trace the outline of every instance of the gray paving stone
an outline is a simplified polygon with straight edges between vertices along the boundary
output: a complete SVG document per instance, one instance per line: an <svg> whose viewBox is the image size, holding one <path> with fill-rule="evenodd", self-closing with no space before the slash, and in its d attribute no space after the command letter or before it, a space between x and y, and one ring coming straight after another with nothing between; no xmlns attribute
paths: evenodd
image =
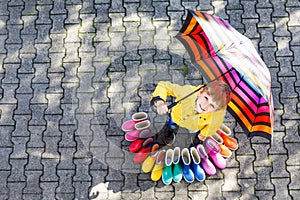
<svg viewBox="0 0 300 200"><path fill-rule="evenodd" d="M269 153L272 154L286 154L287 152L286 147L285 149L285 144L283 142L284 140L283 139L285 135L285 133L283 132L276 132L276 134L274 136L273 142L270 149L269 148Z"/></svg>
<svg viewBox="0 0 300 200"><path fill-rule="evenodd" d="M67 194L69 193L74 195L74 191L75 189L73 185L72 184L72 178L75 174L75 170L70 169L67 169L63 170L57 170L57 174L59 177L59 185L56 189L57 194L62 194L66 193Z"/></svg>
<svg viewBox="0 0 300 200"><path fill-rule="evenodd" d="M76 194L72 193L57 193L56 196L57 199L62 200L67 199L65 200L70 200L75 198L74 195Z"/></svg>
<svg viewBox="0 0 300 200"><path fill-rule="evenodd" d="M12 132L12 136L19 136L24 137L29 136L29 132L28 130L24 130L24 128L22 127L26 126L31 117L30 115L15 115L14 118L16 121L16 127L13 133Z"/></svg>
<svg viewBox="0 0 300 200"><path fill-rule="evenodd" d="M290 120L293 119L299 119L299 115L296 114L297 110L296 105L297 101L298 103L297 99L283 99L282 97L282 102L284 105L284 112L285 112L283 116L281 117L284 119Z"/></svg>
<svg viewBox="0 0 300 200"><path fill-rule="evenodd" d="M124 18L124 22L129 21L140 21L140 19L137 13L137 10L139 6L139 4L137 1L136 3L131 1L132 2L124 2L124 8L126 9L126 13Z"/></svg>
<svg viewBox="0 0 300 200"><path fill-rule="evenodd" d="M79 62L80 60L79 55L78 57L77 48L81 45L78 43L74 43L74 42L72 43L65 43L64 45L66 49L66 57L64 58L64 62Z"/></svg>
<svg viewBox="0 0 300 200"><path fill-rule="evenodd" d="M22 24L21 16L21 12L23 8L23 6L21 5L12 5L7 7L10 14L10 18L8 22L8 24Z"/></svg>
<svg viewBox="0 0 300 200"><path fill-rule="evenodd" d="M81 45L79 49L79 57L81 57L83 66L86 67L88 66L84 66L85 63L84 62L85 60L83 59L86 59L90 57L94 57L94 52L95 50L93 46L93 39L95 35L96 34L90 33L80 33L79 36L81 40ZM87 55L89 55L88 57L84 57ZM87 60L90 61L90 60L91 59Z"/></svg>
<svg viewBox="0 0 300 200"><path fill-rule="evenodd" d="M90 159L74 159L74 163L76 167L75 176L73 178L74 181L90 181L91 179L91 178L88 171L89 171L89 165L91 161Z"/></svg>
<svg viewBox="0 0 300 200"><path fill-rule="evenodd" d="M44 131L43 135L43 139L42 139L45 144L45 150L43 154L42 153L42 158L49 159L59 159L60 156L58 152L58 145L57 145L61 138L58 136L53 136L49 137L45 136Z"/></svg>
<svg viewBox="0 0 300 200"><path fill-rule="evenodd" d="M30 27L31 33L26 35L21 34L21 38L23 42L23 45L21 49L20 48L20 53L23 54L28 53L28 54L30 53L35 54L36 52L36 48L34 46L34 42L36 38L36 34L33 32L31 28ZM21 60L22 58L20 54Z"/></svg>
<svg viewBox="0 0 300 200"><path fill-rule="evenodd" d="M272 169L271 167L256 167L255 169L255 173L257 173L257 181L258 179L256 186L255 184L255 189L260 191L261 190L273 190L274 188L274 187L271 181L270 176Z"/></svg>
<svg viewBox="0 0 300 200"><path fill-rule="evenodd" d="M8 85L12 87L15 86L11 84L16 84L20 81L19 80L16 75L17 73L18 68L20 68L20 64L18 62L17 64L7 63L8 64L4 64L4 68L6 72L4 79L2 81L3 84L10 84Z"/></svg>
<svg viewBox="0 0 300 200"><path fill-rule="evenodd" d="M296 148L299 144L299 142L296 143L296 140L295 143L287 143L285 144L288 151L288 154L287 165L299 165L299 159L297 158L299 153L297 152Z"/></svg>
<svg viewBox="0 0 300 200"><path fill-rule="evenodd" d="M74 153L75 153L76 149L73 147L61 147L60 149L59 147L60 158L59 163L57 165L57 169L74 169L75 167L71 158Z"/></svg>
<svg viewBox="0 0 300 200"><path fill-rule="evenodd" d="M11 182L20 182L25 181L26 177L25 179L24 166L26 165L27 161L26 159L10 159L9 162L11 166L11 173L8 178L8 181Z"/></svg>
<svg viewBox="0 0 300 200"><path fill-rule="evenodd" d="M279 178L278 177L282 178L289 177L289 173L287 172L285 168L285 164L287 160L287 155L278 155L274 154L276 155L270 155L270 159L272 160L273 164L273 170L271 174L271 177Z"/></svg>
<svg viewBox="0 0 300 200"><path fill-rule="evenodd" d="M9 199L22 199L22 191L25 187L26 183L22 181L17 181L19 182L8 182L7 186L9 189Z"/></svg>
<svg viewBox="0 0 300 200"><path fill-rule="evenodd" d="M14 146L12 154L10 154L10 158L15 159L26 159L28 156L26 152L26 143L28 142L29 138L30 137L12 137L12 141L14 145L13 148Z"/></svg>
<svg viewBox="0 0 300 200"><path fill-rule="evenodd" d="M299 48L296 46L291 46L291 50L295 56L296 54L297 56L298 52L300 52L300 48ZM292 64L295 65L299 65L300 61L300 59L296 56L293 61ZM297 72L298 71L299 73L299 70L294 70Z"/></svg>
<svg viewBox="0 0 300 200"><path fill-rule="evenodd" d="M50 61L50 59L48 55L48 50L51 46L50 43L42 43L44 44L38 43L40 44L35 44L35 47L37 51L37 55L34 60L37 63L49 63Z"/></svg>
<svg viewBox="0 0 300 200"><path fill-rule="evenodd" d="M74 182L75 188L75 199L87 199L88 197L88 191L84 189L87 188L91 185L90 184L89 182L85 182L81 181L79 182Z"/></svg>
<svg viewBox="0 0 300 200"><path fill-rule="evenodd" d="M39 182L39 179L41 176L43 172L41 171L25 171L26 181L26 186L23 191L24 193L41 195L42 191L42 187L41 189Z"/></svg>
<svg viewBox="0 0 300 200"><path fill-rule="evenodd" d="M55 2L53 2L53 8L51 10L51 14L66 14L67 12L65 8L65 2L59 1Z"/></svg>
<svg viewBox="0 0 300 200"><path fill-rule="evenodd" d="M95 18L95 14L91 13L87 14L80 14L81 24L80 32L83 33L95 33L95 27L93 26L93 22Z"/></svg>
<svg viewBox="0 0 300 200"><path fill-rule="evenodd" d="M141 0L140 3L140 5L138 9L139 12L145 11L146 12L150 12L154 11L154 8L151 2L146 0Z"/></svg>
<svg viewBox="0 0 300 200"><path fill-rule="evenodd" d="M169 18L166 12L164 11L166 11L168 6L169 6L169 3L167 2L161 1L163 2L155 2L155 0L152 4L154 8L154 13L153 20L168 20Z"/></svg>
<svg viewBox="0 0 300 200"><path fill-rule="evenodd" d="M258 28L259 33L261 33L261 40L260 47L275 47L276 45L275 41L272 38L271 40L272 36L272 32L275 30L272 28Z"/></svg>
<svg viewBox="0 0 300 200"><path fill-rule="evenodd" d="M282 191L274 194L276 195L272 198L276 200L283 199L292 199L290 195L288 193L288 188L289 178L274 178L272 179L271 179L273 184L275 185L275 190Z"/></svg>
<svg viewBox="0 0 300 200"><path fill-rule="evenodd" d="M41 181L40 186L42 189L42 195L41 195L43 199L55 199L55 193L56 195L55 191L58 185L58 182L42 182Z"/></svg>
<svg viewBox="0 0 300 200"><path fill-rule="evenodd" d="M274 12L272 14L273 17L283 17L287 16L287 12L285 12L285 10L283 2L272 2L272 4L274 8Z"/></svg>
<svg viewBox="0 0 300 200"><path fill-rule="evenodd" d="M43 148L45 144L44 143L42 140L42 135L44 130L46 130L46 126L44 125L39 125L35 124L30 121L28 128L28 129L31 134L29 142L27 143L27 147L39 147Z"/></svg>
<svg viewBox="0 0 300 200"><path fill-rule="evenodd" d="M251 178L256 178L256 175L253 169L252 162L254 161L254 157L252 156L245 155L243 156L237 156L237 160L238 160L240 164L240 168L241 170L238 175L238 178L242 179Z"/></svg>
<svg viewBox="0 0 300 200"><path fill-rule="evenodd" d="M292 56L292 52L287 48L285 44L290 42L291 38L289 37L274 37L274 39L276 42L278 47L278 51L276 53L277 56Z"/></svg>
<svg viewBox="0 0 300 200"><path fill-rule="evenodd" d="M42 155L44 152L44 148L40 147L27 147L27 149L26 151L28 155L28 162L25 167L25 170L28 171L42 171L43 167L42 162L41 164L41 159Z"/></svg>
<svg viewBox="0 0 300 200"><path fill-rule="evenodd" d="M38 24L51 24L52 22L50 18L50 12L52 8L52 6L50 5L43 4L45 5L40 4L36 6L36 8L38 11L38 18L36 22Z"/></svg>
<svg viewBox="0 0 300 200"><path fill-rule="evenodd" d="M257 7L260 8L272 8L272 3L268 1L262 0L258 0Z"/></svg>
<svg viewBox="0 0 300 200"><path fill-rule="evenodd" d="M8 37L6 41L6 44L19 44L23 43L21 41L20 32L22 28L22 25L18 25L14 23L12 25L8 24L7 26L8 32L8 34L9 32Z"/></svg>
<svg viewBox="0 0 300 200"><path fill-rule="evenodd" d="M8 199L8 193L9 193L7 185L7 180L6 182L8 175L9 177L9 170L6 171L2 170L0 172L1 181L2 179L3 181L2 180L0 184L1 192L0 197L4 199Z"/></svg>
<svg viewBox="0 0 300 200"><path fill-rule="evenodd" d="M249 199L257 199L259 198L255 195L255 191L254 186L256 185L257 181L254 179L239 179L238 182L239 180L239 184L241 187L241 195L240 199L244 200Z"/></svg>
<svg viewBox="0 0 300 200"><path fill-rule="evenodd" d="M38 13L36 9L36 2L34 1L28 1L24 2L24 9L22 11L22 17L25 16L33 15L37 15Z"/></svg>
<svg viewBox="0 0 300 200"><path fill-rule="evenodd" d="M40 125L38 126L45 125L46 125L46 122L43 116L44 116L44 113L40 111L44 111L46 110L46 106L48 105L44 104L32 104L34 105L30 105L30 109L32 110L32 118L29 123L29 125L35 125L33 126Z"/></svg>
<svg viewBox="0 0 300 200"><path fill-rule="evenodd" d="M4 63L20 63L20 58L18 57L18 53L15 52L19 52L20 48L21 48L21 44L6 44L5 47L7 51L7 54L5 58Z"/></svg>
<svg viewBox="0 0 300 200"><path fill-rule="evenodd" d="M255 13L256 9L255 11L256 2L245 1L241 1L241 3L245 10L244 14L241 16L244 18L258 18L258 16L256 12Z"/></svg>
<svg viewBox="0 0 300 200"><path fill-rule="evenodd" d="M11 114L13 113L11 113L16 107L16 105L12 104L1 104L1 116L6 116L5 118L3 117L0 118L0 125L11 126L15 125L14 124L14 121ZM4 127L4 133L6 129L6 128L10 129L10 127Z"/></svg>
<svg viewBox="0 0 300 200"><path fill-rule="evenodd" d="M299 167L297 166L287 166L287 170L288 170L292 178L293 177L299 177L299 169L298 171ZM289 189L292 190L299 190L299 179L291 179L291 182L289 184ZM292 163L295 165L298 163Z"/></svg>
<svg viewBox="0 0 300 200"><path fill-rule="evenodd" d="M3 162L0 163L0 166L1 174L6 175L8 173L9 175L9 171L11 167L9 164L10 155L13 151L13 149L11 148L6 147L2 147L1 146L0 151L1 158ZM6 184L6 182L2 181L1 185L2 184ZM1 180L6 180L7 179L2 179L1 177Z"/></svg>
<svg viewBox="0 0 300 200"><path fill-rule="evenodd" d="M259 190L257 191L256 192L256 196L260 199L264 199L268 200L269 199L273 199L274 193L274 191L273 190L269 191L271 190Z"/></svg>
<svg viewBox="0 0 300 200"><path fill-rule="evenodd" d="M236 177L237 169L238 168L227 168L223 170L224 178L224 184L222 186L222 191L231 192L236 191L240 191L240 186L238 184L237 175Z"/></svg>
<svg viewBox="0 0 300 200"><path fill-rule="evenodd" d="M259 19L258 26L260 28L264 28L262 27L269 28L274 28L275 24L273 21L271 21L272 18L270 17L273 11L271 8L265 8L265 7L261 9L257 9L257 11L260 17Z"/></svg>
<svg viewBox="0 0 300 200"><path fill-rule="evenodd" d="M133 193L131 192L122 192L122 198L130 200L140 199L141 198L141 194L138 192Z"/></svg>

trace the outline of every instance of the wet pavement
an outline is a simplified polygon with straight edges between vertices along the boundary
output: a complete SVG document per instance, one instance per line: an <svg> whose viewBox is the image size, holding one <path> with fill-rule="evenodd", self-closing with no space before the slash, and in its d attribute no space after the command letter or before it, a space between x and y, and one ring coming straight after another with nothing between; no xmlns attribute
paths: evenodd
<svg viewBox="0 0 300 200"><path fill-rule="evenodd" d="M0 126L1 139L0 144L0 199L43 199L47 200L126 199L208 199L212 200L227 199L274 199L278 200L299 199L300 189L299 116L300 70L300 2L296 0L276 1L278 0L236 1L232 0L222 1L164 0L86 0L57 0L24 1L20 0L0 0L0 107L1 111ZM150 175L142 172L140 164L132 163L133 155L127 151L130 143L124 139L124 133L121 129L121 124L137 111L148 112L153 131L158 131L166 120L165 116L157 116L149 107L149 100L157 82L161 80L168 80L178 84L189 84L196 85L204 82L200 73L192 65L188 54L182 44L174 37L181 28L187 13L187 9L195 9L215 14L229 21L232 26L250 39L270 70L272 78L272 90L274 99L275 117L273 139L271 143L263 138L256 137L249 140L230 114L226 115L225 122L231 129L240 146L227 161L227 168L201 182L188 183L183 180L179 183L164 185L161 180L157 182L151 181ZM185 129L180 129L174 146L187 147L191 137Z"/></svg>

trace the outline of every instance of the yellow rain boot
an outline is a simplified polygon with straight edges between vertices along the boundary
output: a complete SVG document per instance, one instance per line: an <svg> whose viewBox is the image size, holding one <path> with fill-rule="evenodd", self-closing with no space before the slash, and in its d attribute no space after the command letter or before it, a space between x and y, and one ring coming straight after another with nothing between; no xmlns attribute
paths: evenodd
<svg viewBox="0 0 300 200"><path fill-rule="evenodd" d="M158 181L162 176L162 175L164 164L165 150L160 150L156 158L155 164L151 174L151 180L154 181Z"/></svg>
<svg viewBox="0 0 300 200"><path fill-rule="evenodd" d="M159 151L159 144L155 143L152 147L149 155L145 160L142 165L142 171L146 173L149 173L152 169L155 163L155 161Z"/></svg>

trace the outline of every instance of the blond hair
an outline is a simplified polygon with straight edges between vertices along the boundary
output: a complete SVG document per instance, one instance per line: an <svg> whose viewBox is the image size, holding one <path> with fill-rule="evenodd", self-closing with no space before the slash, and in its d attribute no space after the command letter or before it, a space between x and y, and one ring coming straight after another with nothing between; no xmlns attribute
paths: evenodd
<svg viewBox="0 0 300 200"><path fill-rule="evenodd" d="M207 94L211 96L212 100L217 103L218 108L215 110L219 110L227 106L231 99L230 94L231 96L231 90L229 86L225 83L219 80L215 80L206 84L203 88L202 92L206 92Z"/></svg>

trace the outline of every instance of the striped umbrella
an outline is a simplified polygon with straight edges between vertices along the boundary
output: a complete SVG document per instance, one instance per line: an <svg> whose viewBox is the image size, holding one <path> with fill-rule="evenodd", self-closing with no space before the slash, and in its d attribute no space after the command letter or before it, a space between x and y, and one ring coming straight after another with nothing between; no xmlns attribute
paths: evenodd
<svg viewBox="0 0 300 200"><path fill-rule="evenodd" d="M265 64L258 54L251 41L236 30L225 20L214 15L198 11L188 10L188 14L185 22L182 28L176 37L181 41L189 53L193 64L200 69L204 77L208 82L218 78L226 83L231 87L232 91L231 101L228 105L227 109L240 125L248 137L257 136L261 136L271 140L272 136L273 118L274 113L272 100L270 72Z"/></svg>

